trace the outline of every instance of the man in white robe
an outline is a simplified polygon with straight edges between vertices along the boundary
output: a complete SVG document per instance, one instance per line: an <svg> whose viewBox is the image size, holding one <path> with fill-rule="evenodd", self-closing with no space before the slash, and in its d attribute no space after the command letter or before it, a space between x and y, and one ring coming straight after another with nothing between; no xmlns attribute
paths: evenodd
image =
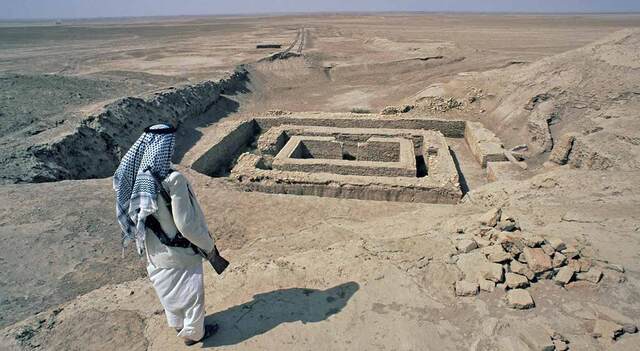
<svg viewBox="0 0 640 351"><path fill-rule="evenodd" d="M189 346L205 339L217 331L217 324L204 326L205 314L202 257L190 247L182 247L163 244L157 234L158 228L153 229L147 224L151 218L159 224L160 230L172 241L179 234L191 243L206 252L211 252L214 248L214 241L209 232L204 215L187 179L179 172L171 169L171 157L173 153L175 129L169 125L159 124L148 128L123 158L114 176L113 182L117 197L117 216L123 232L123 245L135 240L140 255L145 251L148 263L147 270L156 292L164 308L169 326L173 327ZM160 194L161 186L170 195L170 205ZM160 184L156 177L163 179Z"/></svg>

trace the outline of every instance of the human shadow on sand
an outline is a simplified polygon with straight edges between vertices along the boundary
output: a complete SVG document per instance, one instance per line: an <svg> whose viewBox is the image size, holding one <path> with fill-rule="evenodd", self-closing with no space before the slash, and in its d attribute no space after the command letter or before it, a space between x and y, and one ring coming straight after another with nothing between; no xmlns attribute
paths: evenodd
<svg viewBox="0 0 640 351"><path fill-rule="evenodd" d="M206 317L205 323L217 322L220 328L216 334L204 341L204 347L211 347L237 344L258 335L263 334L283 323L299 321L306 324L326 320L329 316L339 313L359 288L357 282L347 282L325 290L321 290L302 288L292 288L276 290L255 295L253 300L210 315Z"/></svg>

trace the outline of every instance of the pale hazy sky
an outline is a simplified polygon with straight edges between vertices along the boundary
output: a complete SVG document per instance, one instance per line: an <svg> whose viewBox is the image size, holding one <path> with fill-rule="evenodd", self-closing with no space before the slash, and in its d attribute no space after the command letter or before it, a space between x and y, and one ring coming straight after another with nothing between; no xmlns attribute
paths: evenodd
<svg viewBox="0 0 640 351"><path fill-rule="evenodd" d="M244 14L290 12L370 11L452 11L475 12L640 12L640 0L466 0L309 0L0 0L0 19L65 18L185 15L223 14Z"/></svg>

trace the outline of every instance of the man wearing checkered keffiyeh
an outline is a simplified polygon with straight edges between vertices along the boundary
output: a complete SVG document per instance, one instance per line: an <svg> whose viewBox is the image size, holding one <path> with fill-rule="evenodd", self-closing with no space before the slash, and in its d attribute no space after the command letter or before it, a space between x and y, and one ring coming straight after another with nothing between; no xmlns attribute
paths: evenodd
<svg viewBox="0 0 640 351"><path fill-rule="evenodd" d="M213 252L215 243L211 236L202 210L186 177L179 172L171 169L171 162L175 141L175 129L169 125L159 124L147 128L123 158L113 177L113 184L117 198L116 205L118 221L122 230L123 246L135 240L139 255L144 251L148 262L147 271L165 312L169 325L177 330L179 337L183 338L186 345L192 345L206 338L216 332L217 324L204 325L204 291L202 257L190 248L164 245L155 234L159 232L146 227L145 222L149 216L153 216L166 236L173 240L179 232L190 242L205 252ZM163 186L169 196L167 200L158 194Z"/></svg>
<svg viewBox="0 0 640 351"><path fill-rule="evenodd" d="M118 221L122 230L122 239L124 247L131 241L135 240L139 255L143 253L146 229L145 224L145 218L158 210L157 199L159 192L158 186L150 172L154 172L163 179L170 173L171 161L175 143L174 133L162 133L144 132L123 158L113 177L113 187L117 194L116 208ZM171 126L158 124L149 128L150 131L167 129Z"/></svg>

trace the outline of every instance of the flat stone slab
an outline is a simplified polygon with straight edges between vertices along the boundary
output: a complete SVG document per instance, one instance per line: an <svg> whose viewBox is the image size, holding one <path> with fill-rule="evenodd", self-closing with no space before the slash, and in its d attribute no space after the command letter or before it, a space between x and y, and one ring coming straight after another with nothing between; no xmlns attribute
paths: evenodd
<svg viewBox="0 0 640 351"><path fill-rule="evenodd" d="M516 309L527 309L535 307L535 303L530 294L527 290L523 289L515 289L507 291L506 300L509 307Z"/></svg>
<svg viewBox="0 0 640 351"><path fill-rule="evenodd" d="M529 286L529 282L527 278L527 277L524 276L519 274L511 273L506 273L505 278L505 283L508 287L512 289L519 288L524 288Z"/></svg>
<svg viewBox="0 0 640 351"><path fill-rule="evenodd" d="M523 254L526 260L528 267L535 273L540 273L552 269L552 262L550 257L540 248L535 248L525 247L523 250Z"/></svg>

